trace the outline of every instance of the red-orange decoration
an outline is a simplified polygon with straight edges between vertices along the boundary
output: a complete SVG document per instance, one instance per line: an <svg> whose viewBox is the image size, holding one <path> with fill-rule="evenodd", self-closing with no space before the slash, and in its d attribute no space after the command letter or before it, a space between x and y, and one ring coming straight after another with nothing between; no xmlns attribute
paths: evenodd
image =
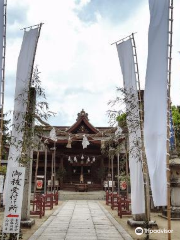
<svg viewBox="0 0 180 240"><path fill-rule="evenodd" d="M120 189L122 190L126 190L127 186L127 185L126 181L121 181L120 184Z"/></svg>
<svg viewBox="0 0 180 240"><path fill-rule="evenodd" d="M38 180L37 179L36 184L37 189L42 189L43 185L43 180Z"/></svg>

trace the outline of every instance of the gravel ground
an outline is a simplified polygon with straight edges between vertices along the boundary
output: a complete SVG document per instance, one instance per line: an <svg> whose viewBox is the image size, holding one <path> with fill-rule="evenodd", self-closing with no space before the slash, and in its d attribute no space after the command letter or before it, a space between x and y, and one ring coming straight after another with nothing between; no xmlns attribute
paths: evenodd
<svg viewBox="0 0 180 240"><path fill-rule="evenodd" d="M135 233L135 229L130 227L131 226L127 225L127 220L131 217L129 216L123 216L122 220L117 214L117 210L111 210L110 206L105 205L105 201L99 201L100 204L107 210L108 210L111 215L115 218L118 223L122 225L122 226L131 236L134 240L143 239L145 238L145 234L138 236ZM171 240L180 240L180 220L172 220L171 223L172 227L171 228L173 231ZM167 220L159 216L158 217L159 213L151 213L151 219L157 223L158 225L158 229L167 229ZM166 233L153 233L151 234L150 235L150 239L153 240L166 240L168 239Z"/></svg>
<svg viewBox="0 0 180 240"><path fill-rule="evenodd" d="M128 225L127 224L127 220L131 217L127 216L123 216L121 220L117 214L117 210L111 210L110 206L106 206L105 201L99 201L99 202L116 220L132 237L134 240L143 239L144 239L145 235L137 236L135 233L134 228L132 228ZM38 216L34 216L31 218L35 219L35 225L30 229L22 229L23 235L23 240L28 240L31 235L51 216L54 211L58 209L58 207L64 202L59 202L59 206L54 206L53 210L46 210L46 212L45 216L41 219L40 220ZM172 240L180 240L180 220L172 220L171 223L173 232L172 235ZM157 222L159 229L167 229L167 220L157 215L160 213L151 213L151 219ZM150 235L150 239L153 240L167 240L167 234L163 233L154 233ZM3 212L0 212L0 223L2 227L3 214L4 216Z"/></svg>

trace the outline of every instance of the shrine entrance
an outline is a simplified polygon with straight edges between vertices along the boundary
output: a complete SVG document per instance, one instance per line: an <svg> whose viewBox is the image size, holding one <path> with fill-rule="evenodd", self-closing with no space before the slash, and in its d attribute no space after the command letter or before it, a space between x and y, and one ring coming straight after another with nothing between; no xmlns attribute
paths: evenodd
<svg viewBox="0 0 180 240"><path fill-rule="evenodd" d="M37 175L45 176L45 188L51 187L51 178L54 185L60 190L66 190L75 191L75 184L88 184L88 191L102 190L104 185L104 181L107 180L108 173L110 170L110 161L108 156L102 154L102 149L104 148L105 142L109 140L114 130L112 127L95 127L89 122L88 115L83 109L78 115L76 122L71 127L65 126L58 126L54 127L57 135L57 141L55 142L49 137L49 133L52 129L52 127L47 126L43 128L44 134L42 141L45 147L39 152L39 159ZM35 160L33 166L33 176L36 170ZM117 168L116 161L114 161L114 171L115 173ZM34 152L34 159L37 159L37 152ZM84 140L87 144L83 145Z"/></svg>
<svg viewBox="0 0 180 240"><path fill-rule="evenodd" d="M64 179L64 183L82 183L95 184L93 183L99 184L101 183L101 179L99 179L98 172L101 164L100 163L98 157L96 160L96 157L91 158L93 159L93 162L91 163L85 162L88 160L78 162L73 162L75 161L70 158L65 163L64 161L64 166L66 173ZM74 157L76 161L77 157Z"/></svg>

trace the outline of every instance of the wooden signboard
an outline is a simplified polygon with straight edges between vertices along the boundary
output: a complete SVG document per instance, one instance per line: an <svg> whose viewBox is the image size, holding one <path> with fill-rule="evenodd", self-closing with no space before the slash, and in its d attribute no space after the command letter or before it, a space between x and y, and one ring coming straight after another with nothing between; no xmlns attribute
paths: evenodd
<svg viewBox="0 0 180 240"><path fill-rule="evenodd" d="M25 168L23 167L14 167L9 169L9 178L7 190L7 200L5 204L5 209L3 225L3 233L19 233L21 216L21 211L23 195L24 183Z"/></svg>

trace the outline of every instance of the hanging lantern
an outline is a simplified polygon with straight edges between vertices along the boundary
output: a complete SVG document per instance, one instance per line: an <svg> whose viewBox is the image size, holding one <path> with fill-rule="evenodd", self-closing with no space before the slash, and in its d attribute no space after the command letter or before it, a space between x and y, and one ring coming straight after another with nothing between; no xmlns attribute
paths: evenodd
<svg viewBox="0 0 180 240"><path fill-rule="evenodd" d="M68 160L70 163L71 161L71 157L69 155Z"/></svg>
<svg viewBox="0 0 180 240"><path fill-rule="evenodd" d="M77 159L75 155L74 160L74 162L77 162Z"/></svg>
<svg viewBox="0 0 180 240"><path fill-rule="evenodd" d="M82 153L81 159L84 159L84 157Z"/></svg>
<svg viewBox="0 0 180 240"><path fill-rule="evenodd" d="M92 162L95 162L96 158L95 160L95 157L93 157Z"/></svg>
<svg viewBox="0 0 180 240"><path fill-rule="evenodd" d="M67 146L66 144L66 148L72 148L71 144L72 142L71 137L69 135Z"/></svg>

